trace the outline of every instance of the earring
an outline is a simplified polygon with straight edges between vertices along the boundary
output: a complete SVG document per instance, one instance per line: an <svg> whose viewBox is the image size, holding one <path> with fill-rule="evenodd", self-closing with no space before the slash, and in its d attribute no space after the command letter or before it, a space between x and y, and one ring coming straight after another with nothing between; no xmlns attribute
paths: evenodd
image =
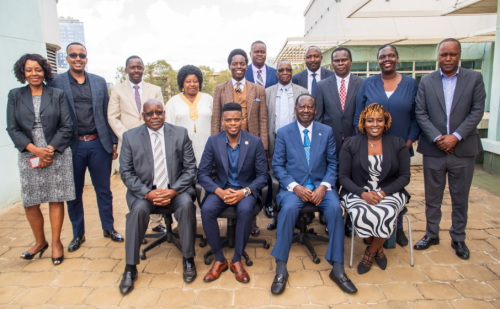
<svg viewBox="0 0 500 309"><path fill-rule="evenodd" d="M185 92L185 90L186 89L182 88L182 92Z"/></svg>

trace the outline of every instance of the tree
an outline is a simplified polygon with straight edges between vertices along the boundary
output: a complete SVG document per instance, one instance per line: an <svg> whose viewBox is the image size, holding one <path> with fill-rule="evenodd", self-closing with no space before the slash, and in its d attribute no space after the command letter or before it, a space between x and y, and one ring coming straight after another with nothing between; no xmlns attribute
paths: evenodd
<svg viewBox="0 0 500 309"><path fill-rule="evenodd" d="M164 60L158 60L158 61L145 65L144 76L143 81L156 85L160 87L162 91L164 99L164 102L166 102L173 96L181 92L177 84L177 72L173 69L171 65Z"/></svg>
<svg viewBox="0 0 500 309"><path fill-rule="evenodd" d="M126 78L127 74L125 68L126 67L121 66L117 68L115 75L115 79L117 84L125 82L128 79Z"/></svg>

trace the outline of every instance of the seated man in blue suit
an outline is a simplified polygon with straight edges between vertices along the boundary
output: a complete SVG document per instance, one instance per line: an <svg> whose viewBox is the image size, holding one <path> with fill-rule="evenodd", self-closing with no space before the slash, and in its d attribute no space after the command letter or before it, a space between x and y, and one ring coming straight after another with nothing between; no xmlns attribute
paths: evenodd
<svg viewBox="0 0 500 309"><path fill-rule="evenodd" d="M198 178L200 185L207 191L201 209L201 214L204 231L211 247L211 252L215 254L215 262L204 278L204 282L210 282L219 278L220 274L228 269L228 263L224 256L220 240L219 226L217 220L218 215L228 207L235 207L237 214L237 221L235 235L235 253L229 266L235 275L237 282L248 283L250 279L241 262L241 257L249 238L253 220L255 204L261 200L261 190L267 183L269 175L265 150L261 139L241 129L242 121L242 108L240 104L234 103L227 103L222 108L222 125L223 131L210 137L207 142L199 165ZM217 177L213 180L211 176L214 162L217 168Z"/></svg>
<svg viewBox="0 0 500 309"><path fill-rule="evenodd" d="M297 99L295 105L295 113L297 121L278 129L272 165L275 177L280 181L280 188L276 198L281 208L278 216L277 239L271 254L277 260L276 275L271 288L272 294L280 294L284 291L288 277L286 265L292 243L294 227L300 211L307 202L315 204L324 214L329 232L330 240L325 258L333 267L329 277L346 293L354 293L358 290L346 275L343 264L344 256L344 229L342 213L339 201L338 191L335 187L338 169L334 135L331 128L318 122L313 121L316 113L315 99L310 94L302 94Z"/></svg>

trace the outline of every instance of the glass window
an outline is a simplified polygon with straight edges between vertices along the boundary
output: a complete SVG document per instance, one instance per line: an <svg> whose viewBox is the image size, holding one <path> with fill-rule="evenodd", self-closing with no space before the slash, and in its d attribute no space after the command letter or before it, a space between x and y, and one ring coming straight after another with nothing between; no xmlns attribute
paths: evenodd
<svg viewBox="0 0 500 309"><path fill-rule="evenodd" d="M436 62L434 61L430 62L415 62L415 71L433 70L432 71L436 70Z"/></svg>
<svg viewBox="0 0 500 309"><path fill-rule="evenodd" d="M369 62L369 71L380 71L380 67L378 66L378 62Z"/></svg>
<svg viewBox="0 0 500 309"><path fill-rule="evenodd" d="M405 75L410 77L413 77L413 73L411 72L405 72L400 74Z"/></svg>
<svg viewBox="0 0 500 309"><path fill-rule="evenodd" d="M482 66L482 60L465 60L461 62L461 67L469 69L478 70L480 70Z"/></svg>
<svg viewBox="0 0 500 309"><path fill-rule="evenodd" d="M363 78L364 80L367 76L367 74L366 73L352 73L356 75L358 75L356 76Z"/></svg>
<svg viewBox="0 0 500 309"><path fill-rule="evenodd" d="M418 84L419 82L420 84L420 81L422 78L424 76L430 73L417 73L415 74L415 78Z"/></svg>
<svg viewBox="0 0 500 309"><path fill-rule="evenodd" d="M474 68L475 70L479 70L482 69L482 60L475 60L474 63Z"/></svg>
<svg viewBox="0 0 500 309"><path fill-rule="evenodd" d="M397 70L402 71L413 71L413 62L400 62L397 66Z"/></svg>
<svg viewBox="0 0 500 309"><path fill-rule="evenodd" d="M367 63L365 62L353 62L350 71L353 72L366 72L367 70Z"/></svg>
<svg viewBox="0 0 500 309"><path fill-rule="evenodd" d="M461 67L469 69L473 69L474 63L474 61L462 61L461 63Z"/></svg>

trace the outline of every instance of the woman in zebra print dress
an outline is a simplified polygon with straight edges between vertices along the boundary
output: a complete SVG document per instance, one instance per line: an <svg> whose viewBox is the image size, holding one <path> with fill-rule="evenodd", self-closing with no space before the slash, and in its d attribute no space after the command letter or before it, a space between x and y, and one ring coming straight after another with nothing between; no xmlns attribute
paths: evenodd
<svg viewBox="0 0 500 309"><path fill-rule="evenodd" d="M360 117L359 128L362 134L349 138L344 142L339 157L339 181L342 186L341 198L352 219L354 229L359 235L367 240L371 244L366 249L363 259L358 266L358 273L363 274L369 271L374 260L382 270L387 267L387 259L383 251L383 244L393 233L398 215L410 198L404 187L410 182L410 156L403 138L383 133L389 129L391 122L391 116L380 104L374 103L365 108Z"/></svg>

